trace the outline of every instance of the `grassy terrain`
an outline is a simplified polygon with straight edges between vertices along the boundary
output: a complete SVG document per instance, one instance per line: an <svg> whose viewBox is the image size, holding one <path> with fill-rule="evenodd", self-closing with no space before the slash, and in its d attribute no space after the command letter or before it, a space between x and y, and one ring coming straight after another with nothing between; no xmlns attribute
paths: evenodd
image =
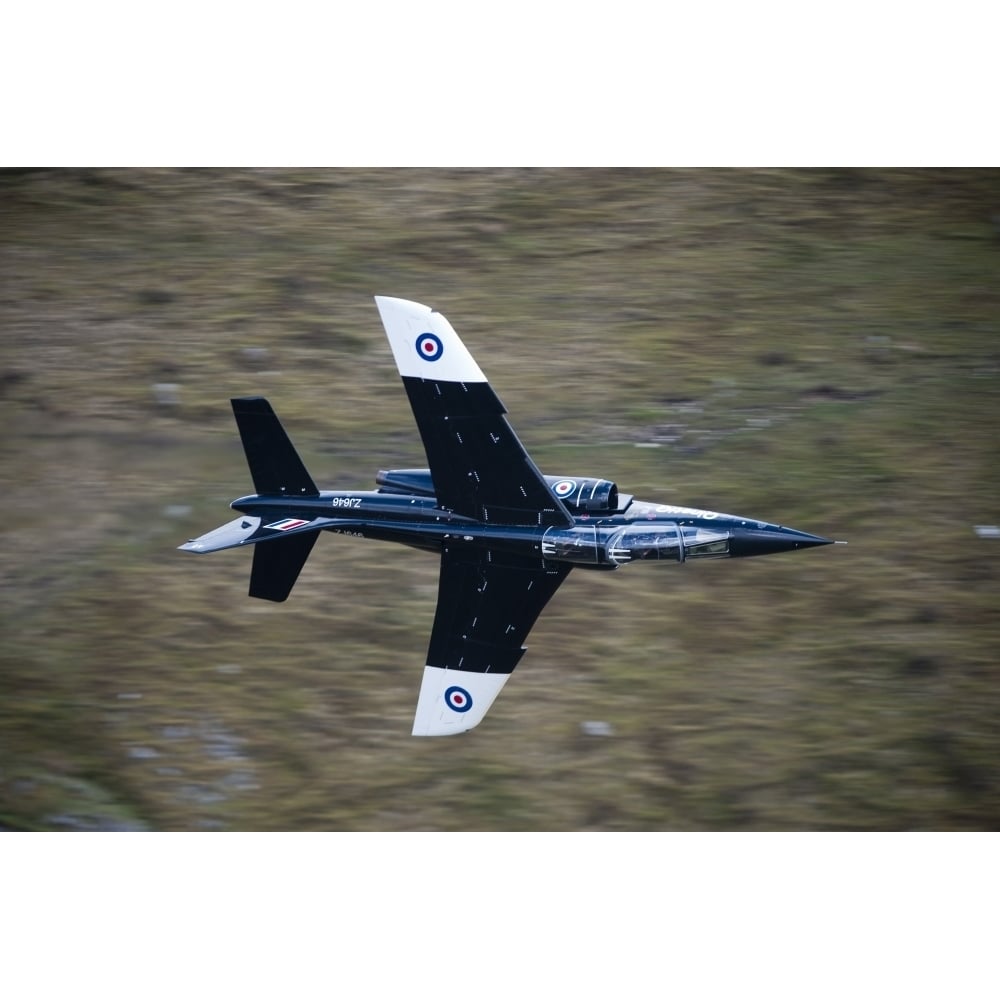
<svg viewBox="0 0 1000 1000"><path fill-rule="evenodd" d="M0 567L0 826L35 829L994 829L1000 822L1000 540L976 535L974 525L1000 523L997 429L1000 412L1000 173L969 171L217 171L35 171L0 175L0 445L6 511ZM191 557L175 545L228 519L228 501L251 487L227 400L237 394L267 394L321 486L370 488L377 468L424 464L420 444L371 295L410 297L442 309L486 370L537 464L551 474L602 474L639 497L740 512L850 541L850 545L764 559L573 574L540 619L517 673L480 728L457 740L414 740L408 735L434 607L437 561L401 547L323 536L287 605L247 600L248 552Z"/></svg>

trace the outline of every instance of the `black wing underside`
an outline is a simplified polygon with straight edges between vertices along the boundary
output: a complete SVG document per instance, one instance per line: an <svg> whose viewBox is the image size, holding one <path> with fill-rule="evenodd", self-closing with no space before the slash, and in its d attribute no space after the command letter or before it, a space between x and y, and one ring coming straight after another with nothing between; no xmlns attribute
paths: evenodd
<svg viewBox="0 0 1000 1000"><path fill-rule="evenodd" d="M429 666L481 673L511 673L524 653L523 642L543 609L572 568L567 564L547 564L541 559L507 555L486 550L446 550L442 553L437 607L427 660Z"/></svg>
<svg viewBox="0 0 1000 1000"><path fill-rule="evenodd" d="M572 526L572 517L553 494L506 419L504 405L488 383L436 381L404 375L403 380L424 445L439 507L494 525Z"/></svg>
<svg viewBox="0 0 1000 1000"><path fill-rule="evenodd" d="M287 599L318 537L319 531L310 531L267 543L257 544L254 549L249 591L249 596L280 603Z"/></svg>

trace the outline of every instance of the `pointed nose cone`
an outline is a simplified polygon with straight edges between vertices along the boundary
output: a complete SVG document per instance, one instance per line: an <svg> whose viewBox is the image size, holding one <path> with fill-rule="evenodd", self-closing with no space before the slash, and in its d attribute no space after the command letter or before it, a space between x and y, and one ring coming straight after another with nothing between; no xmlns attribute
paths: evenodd
<svg viewBox="0 0 1000 1000"><path fill-rule="evenodd" d="M831 544L832 540L819 536L778 525L764 525L753 528L740 528L735 531L731 540L730 548L732 557L761 555L796 550Z"/></svg>

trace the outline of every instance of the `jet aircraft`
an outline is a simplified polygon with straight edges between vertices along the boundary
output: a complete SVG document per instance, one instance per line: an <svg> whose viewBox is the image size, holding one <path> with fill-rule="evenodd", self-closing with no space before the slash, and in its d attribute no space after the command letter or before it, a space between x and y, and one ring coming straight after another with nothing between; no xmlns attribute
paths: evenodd
<svg viewBox="0 0 1000 1000"><path fill-rule="evenodd" d="M638 561L677 562L762 555L829 544L826 538L749 517L634 499L608 480L587 475L542 475L507 422L505 408L467 348L442 313L412 301L376 295L375 300L424 445L428 467L378 471L375 491L328 491L317 488L267 400L259 396L231 400L255 491L230 503L240 517L179 547L197 553L254 545L249 596L279 602L286 600L321 531L402 543L440 555L437 605L413 726L413 735L448 735L470 730L481 722L525 652L523 642L544 607L573 568L608 572Z"/></svg>

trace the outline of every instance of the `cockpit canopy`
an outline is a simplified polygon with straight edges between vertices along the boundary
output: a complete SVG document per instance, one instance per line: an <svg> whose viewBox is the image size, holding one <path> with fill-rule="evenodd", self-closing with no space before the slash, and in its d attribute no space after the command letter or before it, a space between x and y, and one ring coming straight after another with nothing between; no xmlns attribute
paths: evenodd
<svg viewBox="0 0 1000 1000"><path fill-rule="evenodd" d="M543 536L541 548L544 558L583 565L615 567L643 560L683 561L694 558L720 558L730 555L730 531L664 521L623 526L594 524L584 525L578 524L571 528L549 528Z"/></svg>

